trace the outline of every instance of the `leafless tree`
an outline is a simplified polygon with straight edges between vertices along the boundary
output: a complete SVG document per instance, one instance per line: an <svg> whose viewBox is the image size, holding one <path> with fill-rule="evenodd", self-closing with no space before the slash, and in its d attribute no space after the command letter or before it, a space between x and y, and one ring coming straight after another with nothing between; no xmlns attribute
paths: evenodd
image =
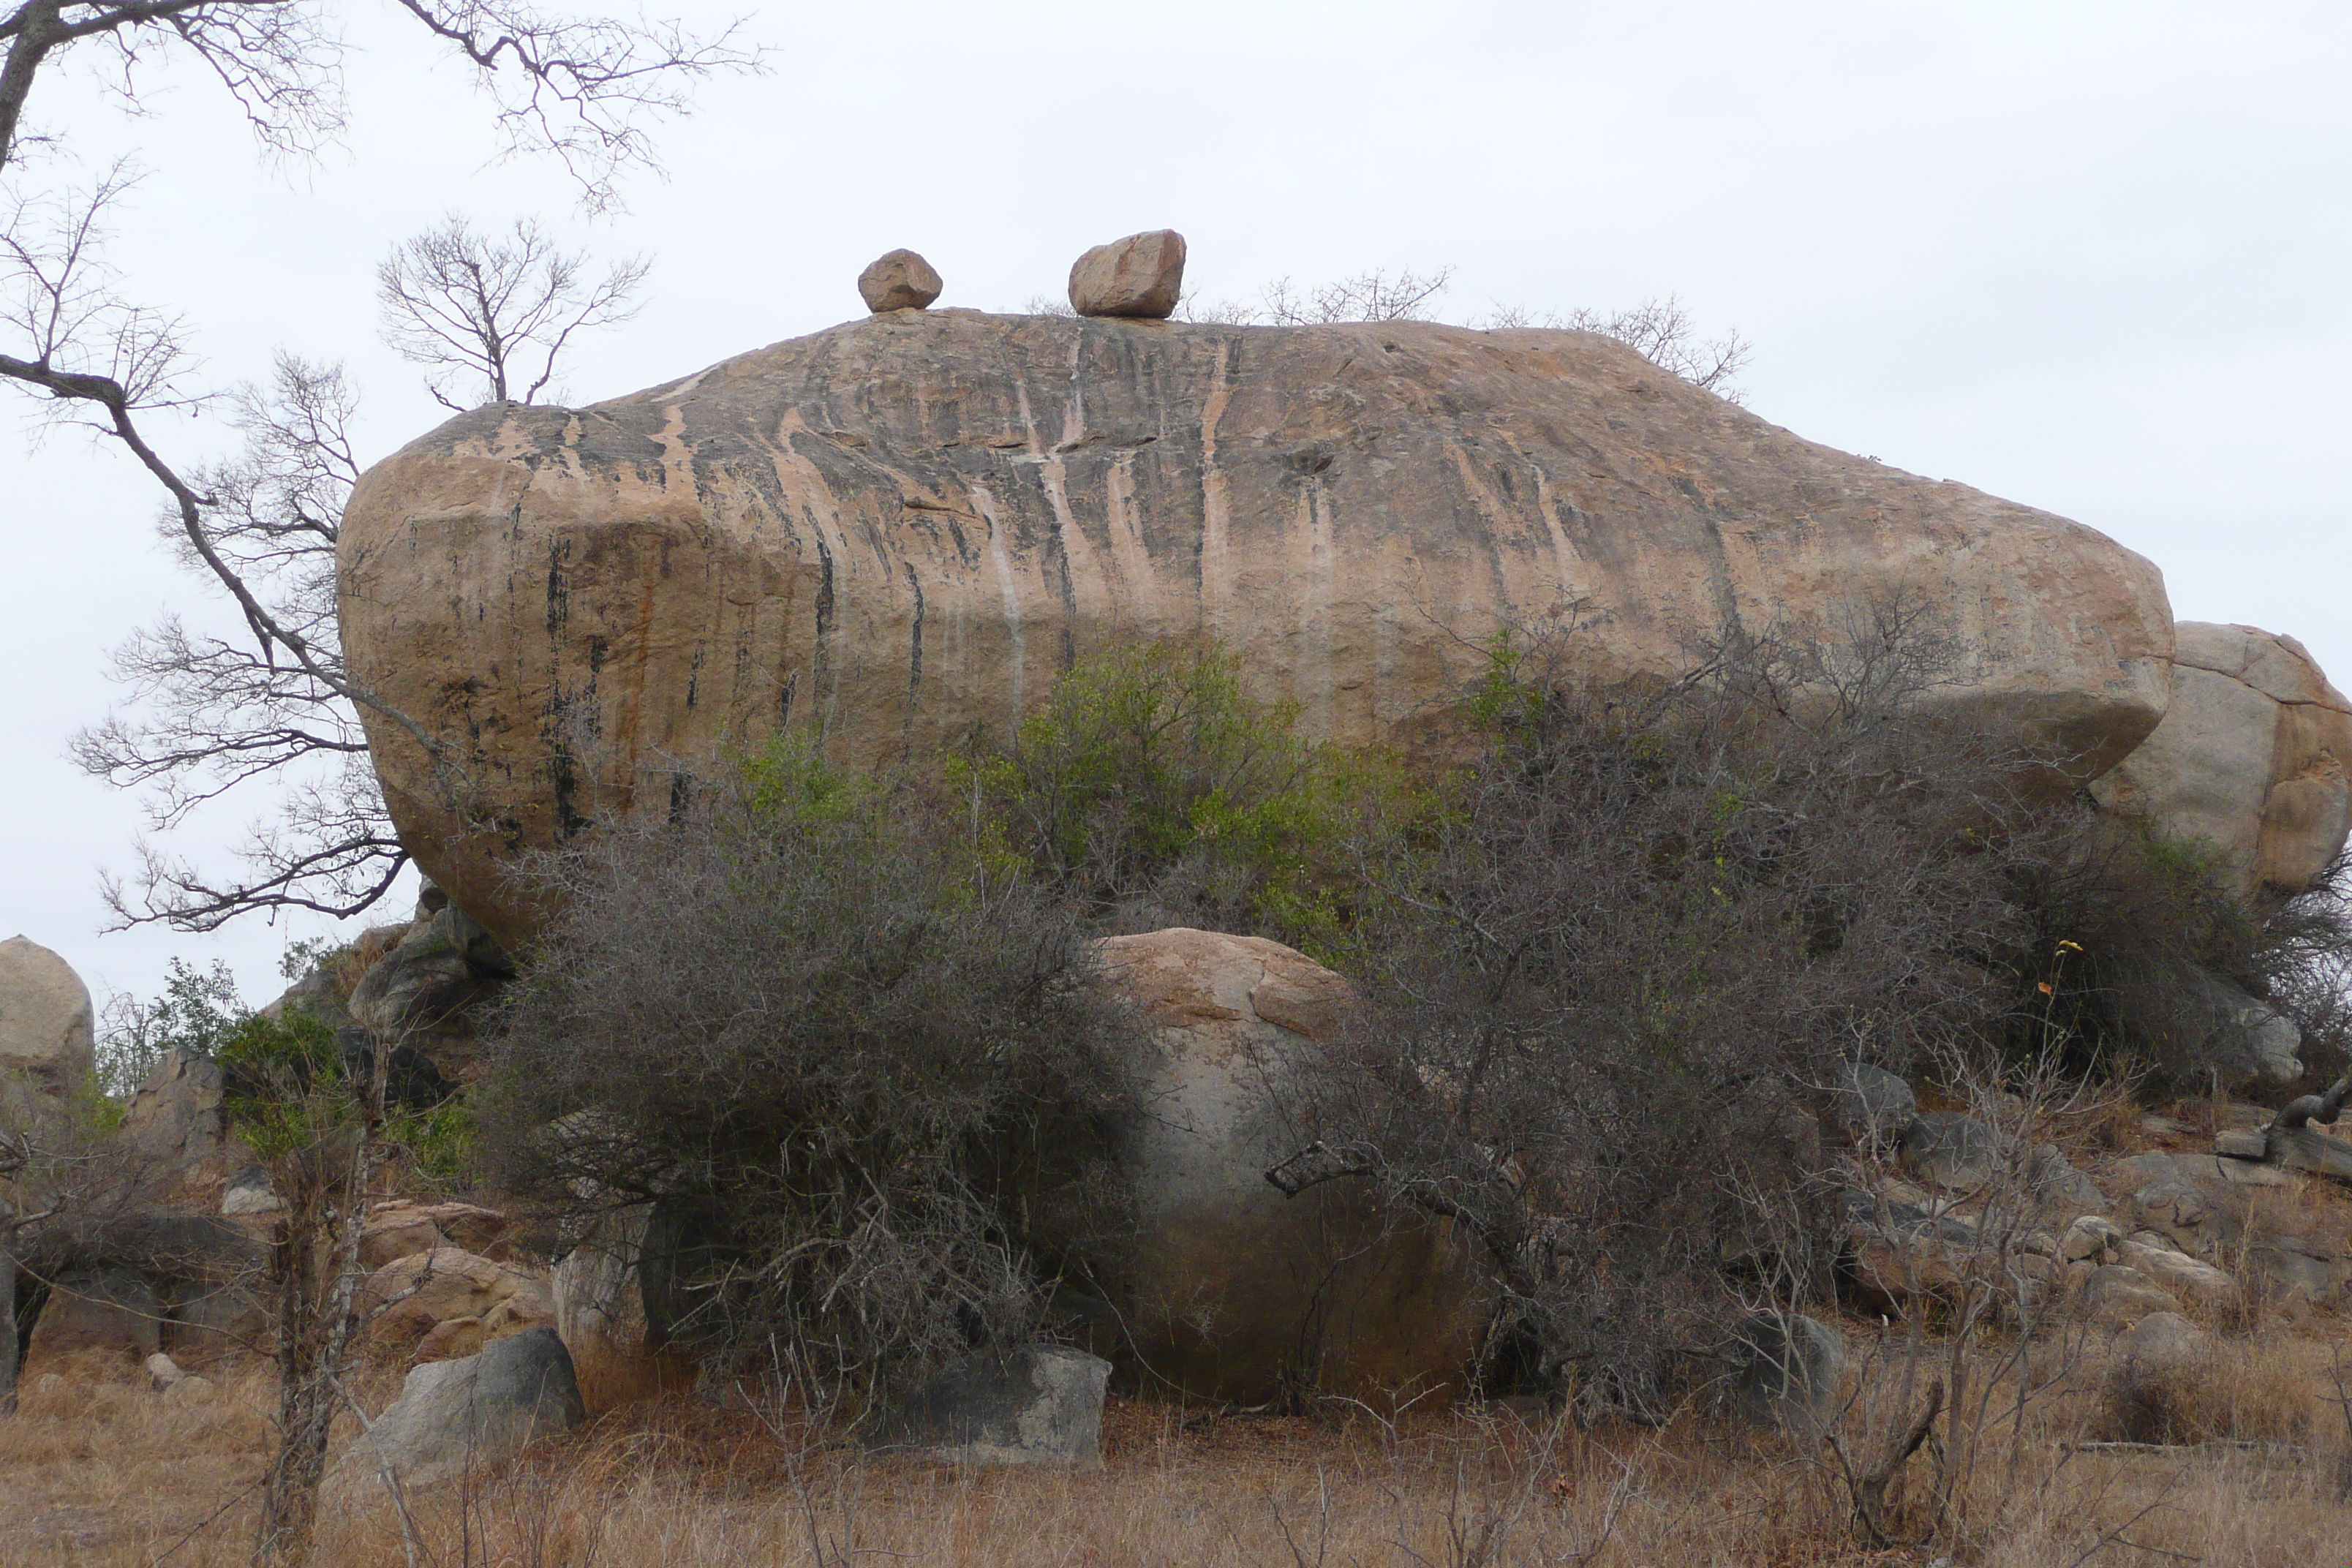
<svg viewBox="0 0 2352 1568"><path fill-rule="evenodd" d="M519 219L504 239L476 233L464 216L452 213L441 224L398 245L378 268L378 294L384 341L404 357L443 372L478 379L489 402L533 402L551 382L563 349L575 332L626 321L641 308L635 297L651 265L643 256L610 262L601 279L591 279L587 252L563 250L534 219ZM427 377L435 399L454 410L474 405L453 398L442 376Z"/></svg>
<svg viewBox="0 0 2352 1568"><path fill-rule="evenodd" d="M1302 292L1286 277L1267 285L1262 291L1264 319L1276 324L1291 325L1433 319L1434 299L1448 287L1454 268L1445 266L1427 275L1399 268L1392 275L1386 268L1376 268Z"/></svg>
<svg viewBox="0 0 2352 1568"><path fill-rule="evenodd" d="M358 400L341 365L316 364L281 352L269 385L239 387L226 398L245 446L236 459L194 468L190 477L209 544L272 616L309 642L317 669L192 629L174 613L135 633L113 655L113 674L131 701L73 739L70 754L84 770L121 787L146 789L149 830L163 835L239 786L275 785L274 810L249 829L242 876L224 880L142 841L135 888L109 877L104 891L123 925L160 921L188 930L209 930L247 910L306 909L342 917L370 907L406 864L377 790L354 708L345 695L335 611L334 549L343 504L361 468L349 432ZM164 517L163 535L199 579L212 579L173 516Z"/></svg>
<svg viewBox="0 0 2352 1568"><path fill-rule="evenodd" d="M340 426L350 411L337 372L305 374L284 427L247 418L248 462L213 474L170 458L148 439L152 415L211 400L196 381L186 321L137 303L102 254L107 221L137 178L128 163L77 184L68 146L29 129L24 114L36 89L66 61L99 56L133 113L143 110L139 67L167 57L200 61L243 110L266 156L299 159L314 154L344 129L343 44L323 0L17 0L0 20L0 380L34 398L39 422L79 424L129 451L167 496L169 521L187 555L234 601L252 639L249 652L162 626L124 649L123 673L166 700L158 717L94 731L79 749L82 761L110 776L161 785L156 806L166 824L220 789L300 759L345 760L298 786L288 818L255 834L256 878L221 887L162 856L146 856L139 914L205 928L242 910L299 906L349 913L383 893L399 867L352 721L360 709L404 729L433 757L444 750L419 723L351 680L342 668L319 572L332 554L331 503L352 469ZM403 9L475 67L503 153L551 153L572 174L591 211L614 206L624 174L653 165L651 127L686 110L688 85L716 71L760 68L734 23L706 40L675 25L551 16L522 0L398 0Z"/></svg>
<svg viewBox="0 0 2352 1568"><path fill-rule="evenodd" d="M1562 315L1501 306L1471 324L1492 330L1531 327L1592 331L1622 342L1666 370L1737 405L1746 396L1734 380L1750 359L1751 346L1734 328L1717 339L1702 339L1696 322L1675 295L1650 300L1631 309L1606 312L1581 308Z"/></svg>

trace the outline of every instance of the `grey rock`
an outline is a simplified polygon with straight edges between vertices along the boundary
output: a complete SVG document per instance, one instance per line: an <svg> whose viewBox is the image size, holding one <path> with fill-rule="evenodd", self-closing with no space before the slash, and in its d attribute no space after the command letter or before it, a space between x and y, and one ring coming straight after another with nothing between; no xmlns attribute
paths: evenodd
<svg viewBox="0 0 2352 1568"><path fill-rule="evenodd" d="M1032 1345L1003 1354L984 1353L935 1374L912 1393L883 1430L887 1446L912 1447L955 1463L991 1465L1054 1465L1089 1468L1100 1465L1100 1415L1110 1363L1090 1353L1064 1347Z"/></svg>
<svg viewBox="0 0 2352 1568"><path fill-rule="evenodd" d="M224 1216L241 1217L278 1212L283 1205L266 1174L257 1166L246 1168L231 1178L225 1187L219 1210Z"/></svg>
<svg viewBox="0 0 2352 1568"><path fill-rule="evenodd" d="M2211 1352L2211 1337L2175 1311L2157 1311L2140 1319L2131 1329L2117 1337L2116 1348L2118 1354L2137 1370L2148 1372L2174 1372L2195 1364Z"/></svg>
<svg viewBox="0 0 2352 1568"><path fill-rule="evenodd" d="M543 1326L493 1342L476 1356L420 1365L407 1374L401 1394L338 1459L331 1485L344 1494L378 1484L379 1456L406 1488L430 1486L509 1458L539 1438L570 1430L585 1419L571 1359L556 1331Z"/></svg>
<svg viewBox="0 0 2352 1568"><path fill-rule="evenodd" d="M2084 1287L2083 1300L2088 1313L2097 1321L2120 1327L2135 1324L2154 1312L2177 1312L2180 1304L2177 1299L2136 1268L2121 1264L2097 1267Z"/></svg>
<svg viewBox="0 0 2352 1568"><path fill-rule="evenodd" d="M1162 319L1171 315L1181 295L1181 281L1186 258L1186 241L1175 230L1160 230L1136 234L1086 251L1072 267L1067 291L1071 305L1079 316Z"/></svg>
<svg viewBox="0 0 2352 1568"><path fill-rule="evenodd" d="M160 1352L146 1358L144 1368L152 1387L159 1391L167 1389L184 1381L188 1375L168 1354Z"/></svg>
<svg viewBox="0 0 2352 1568"><path fill-rule="evenodd" d="M84 1355L113 1356L138 1364L160 1351L161 1310L152 1288L138 1273L119 1268L62 1276L54 1282L27 1342L24 1364L27 1372L43 1363Z"/></svg>
<svg viewBox="0 0 2352 1568"><path fill-rule="evenodd" d="M2189 972L2189 989L2192 1000L2189 1025L2201 1042L2200 1059L2228 1085L2253 1081L2281 1086L2295 1084L2303 1075L2300 1030L2293 1022L2233 983L2200 970Z"/></svg>
<svg viewBox="0 0 2352 1568"><path fill-rule="evenodd" d="M2339 1271L2334 1265L2286 1245L2301 1238L2279 1237L2270 1246L2251 1250L2249 1257L2267 1292L2306 1308L2329 1308L2336 1303L2343 1284Z"/></svg>
<svg viewBox="0 0 2352 1568"><path fill-rule="evenodd" d="M2267 1138L2263 1131L2234 1129L2218 1132L2215 1139L2215 1154L2221 1158L2239 1160L2263 1160L2267 1154Z"/></svg>
<svg viewBox="0 0 2352 1568"><path fill-rule="evenodd" d="M2070 1163L2055 1145L2046 1145L2036 1151L2032 1169L2032 1184L2037 1195L2048 1202L2080 1210L2096 1209L2104 1205L2105 1199L2095 1184Z"/></svg>
<svg viewBox="0 0 2352 1568"><path fill-rule="evenodd" d="M1835 1408L1846 1354L1843 1340L1826 1325L1804 1314L1769 1312L1754 1315L1739 1325L1718 1351L1717 1359L1728 1367L1718 1382L1719 1399L1727 1411L1751 1425L1808 1433L1817 1429Z"/></svg>
<svg viewBox="0 0 2352 1568"><path fill-rule="evenodd" d="M224 1079L218 1064L201 1053L174 1050L139 1085L124 1115L123 1131L146 1156L189 1178L223 1174L228 1136L222 1110Z"/></svg>
<svg viewBox="0 0 2352 1568"><path fill-rule="evenodd" d="M2206 1193L2200 1186L2175 1179L2152 1183L2133 1194L2132 1205L2137 1215L2146 1223L2169 1230L2192 1231L2203 1223L2211 1208Z"/></svg>
<svg viewBox="0 0 2352 1568"><path fill-rule="evenodd" d="M2074 1220L2060 1239L2060 1255L2070 1261L2110 1262L2118 1258L2126 1238L2120 1228L2105 1218L2094 1215L2084 1215Z"/></svg>
<svg viewBox="0 0 2352 1568"><path fill-rule="evenodd" d="M1978 1186L1990 1182L1999 1172L2001 1141L1994 1129L1973 1116L1954 1112L1928 1112L1919 1115L1903 1139L1901 1163L1916 1179L1948 1189Z"/></svg>
<svg viewBox="0 0 2352 1568"><path fill-rule="evenodd" d="M268 1352L272 1323L268 1307L253 1290L236 1282L184 1288L165 1307L165 1320L160 1329L162 1348L178 1362L203 1365L237 1353Z"/></svg>
<svg viewBox="0 0 2352 1568"><path fill-rule="evenodd" d="M488 931L452 903L413 928L394 948L367 970L352 993L348 1010L354 1024L383 1036L398 1036L442 1026L466 1009L494 994L501 982L514 975L513 963Z"/></svg>
<svg viewBox="0 0 2352 1568"><path fill-rule="evenodd" d="M940 274L919 253L901 248L888 251L863 269L857 280L860 295L869 310L877 313L902 309L926 309L938 299L943 286Z"/></svg>
<svg viewBox="0 0 2352 1568"><path fill-rule="evenodd" d="M1857 1062L1844 1067L1833 1097L1832 1112L1835 1122L1850 1142L1876 1150L1898 1145L1917 1117L1916 1098L1911 1087L1903 1078L1873 1064Z"/></svg>
<svg viewBox="0 0 2352 1568"><path fill-rule="evenodd" d="M60 955L20 934L0 942L0 1079L21 1076L50 1094L64 1094L89 1079L95 1067L92 1005L88 989L73 968Z"/></svg>

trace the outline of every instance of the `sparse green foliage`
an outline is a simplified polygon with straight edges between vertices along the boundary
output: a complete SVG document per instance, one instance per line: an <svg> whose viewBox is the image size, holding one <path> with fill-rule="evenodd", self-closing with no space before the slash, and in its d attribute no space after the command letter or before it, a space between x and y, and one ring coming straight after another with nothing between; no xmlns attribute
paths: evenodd
<svg viewBox="0 0 2352 1568"><path fill-rule="evenodd" d="M201 972L176 956L169 962L163 995L147 1003L123 993L108 1000L96 1044L100 1085L106 1095L126 1100L151 1071L174 1053L209 1057L247 1014L234 978L226 963L216 960Z"/></svg>

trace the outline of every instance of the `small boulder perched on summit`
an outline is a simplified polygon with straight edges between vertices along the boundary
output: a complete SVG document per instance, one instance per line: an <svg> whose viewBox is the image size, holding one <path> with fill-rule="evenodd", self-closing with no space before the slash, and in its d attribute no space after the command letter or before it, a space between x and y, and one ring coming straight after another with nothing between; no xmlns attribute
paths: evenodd
<svg viewBox="0 0 2352 1568"><path fill-rule="evenodd" d="M910 249L899 248L889 251L868 265L858 277L859 292L869 310L878 313L902 309L926 309L939 298L944 285L940 277L923 257Z"/></svg>
<svg viewBox="0 0 2352 1568"><path fill-rule="evenodd" d="M1072 306L1079 316L1153 319L1165 319L1172 314L1180 299L1187 246L1181 233L1165 229L1133 235L1088 250L1079 258L1069 275L1068 296Z"/></svg>
<svg viewBox="0 0 2352 1568"><path fill-rule="evenodd" d="M75 971L60 955L20 934L0 943L0 1075L21 1075L49 1093L63 1093L88 1078L94 1069L93 1011L89 991Z"/></svg>

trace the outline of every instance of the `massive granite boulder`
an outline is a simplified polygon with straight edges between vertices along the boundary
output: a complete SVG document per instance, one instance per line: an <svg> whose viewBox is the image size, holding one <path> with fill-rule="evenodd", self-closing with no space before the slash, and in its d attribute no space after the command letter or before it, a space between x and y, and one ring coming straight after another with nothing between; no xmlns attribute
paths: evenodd
<svg viewBox="0 0 2352 1568"><path fill-rule="evenodd" d="M1937 700L1986 720L2023 720L2094 776L2145 738L2167 703L2173 625L2157 569L2103 536L2061 518L1808 443L1591 333L1396 322L1286 328L931 311L880 315L737 357L663 386L583 409L494 405L457 417L369 471L354 490L341 533L341 623L349 668L439 748L373 708L364 716L393 817L424 868L510 951L527 944L536 919L499 874L518 848L554 842L605 810L667 809L683 777L782 729L822 734L845 760L874 763L974 731L1001 737L1071 660L1118 635L1216 635L1233 649L1260 696L1295 700L1310 732L1341 742L1436 743L1496 630L1574 610L1582 668L1602 679L1681 671L1693 637L1724 626L1822 627L1855 600L1911 595L1948 621L1963 660Z"/></svg>
<svg viewBox="0 0 2352 1568"><path fill-rule="evenodd" d="M2352 818L2352 707L2295 639L2247 626L2184 622L2177 626L2171 701L2165 718L2145 742L2093 786L2103 805L2144 819L2168 837L2203 844L2218 854L2230 890L2260 906L2309 889L2346 843Z"/></svg>

